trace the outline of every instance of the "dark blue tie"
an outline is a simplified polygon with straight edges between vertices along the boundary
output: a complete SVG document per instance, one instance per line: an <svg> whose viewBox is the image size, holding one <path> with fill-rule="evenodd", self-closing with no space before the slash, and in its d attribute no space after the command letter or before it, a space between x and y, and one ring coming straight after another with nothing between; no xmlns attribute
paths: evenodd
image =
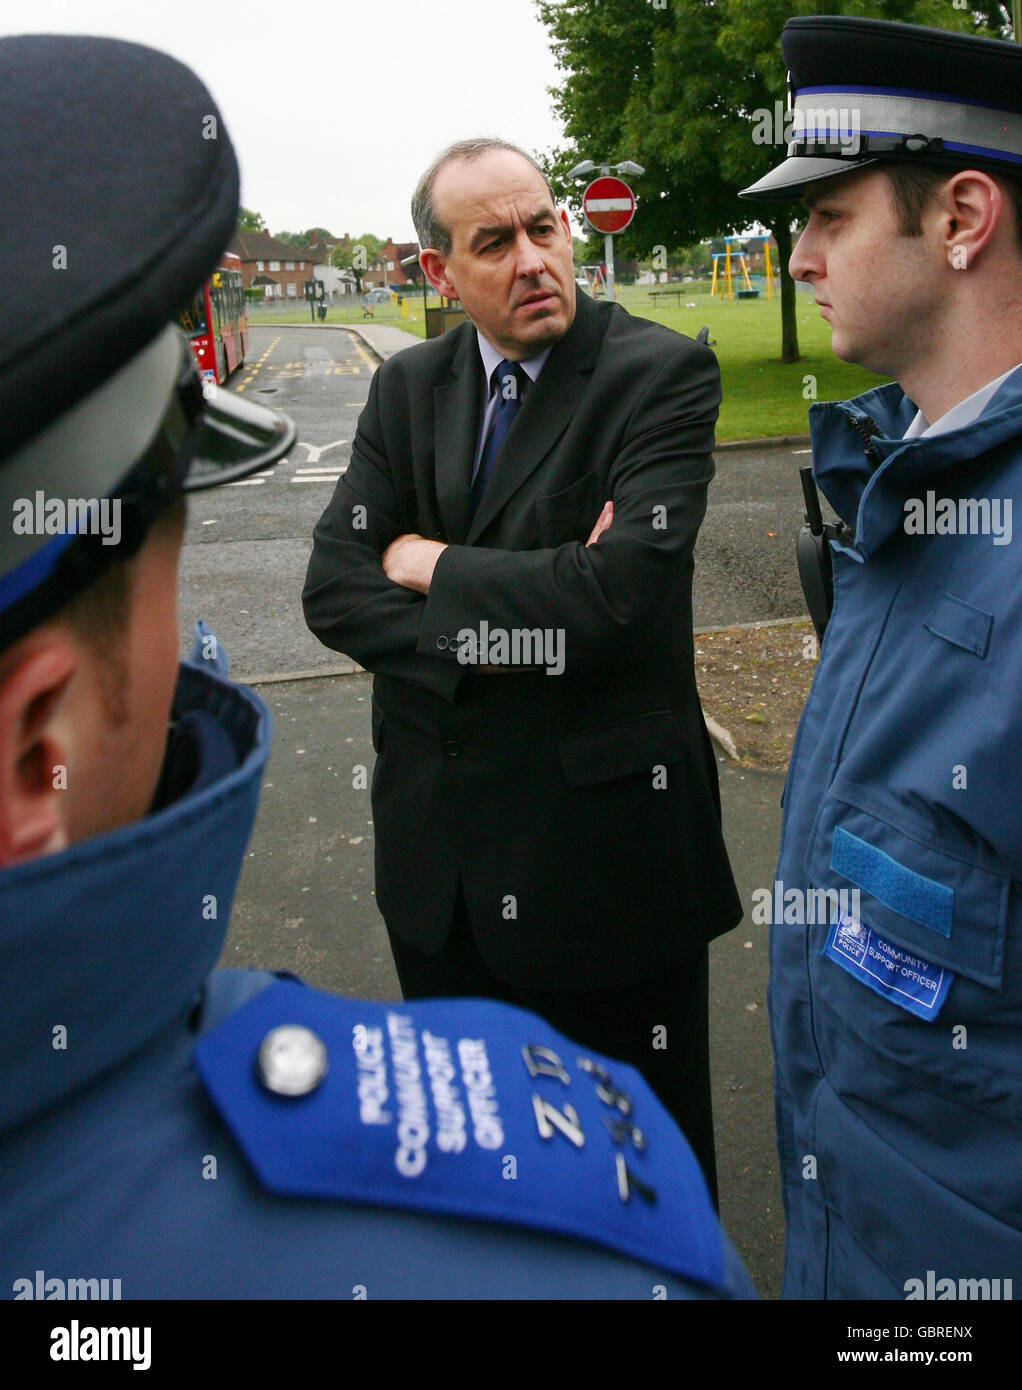
<svg viewBox="0 0 1022 1390"><path fill-rule="evenodd" d="M471 508L474 515L491 474L494 462L514 421L521 404L522 392L529 379L521 365L502 360L492 372L490 395L495 389L498 397L470 493Z"/></svg>

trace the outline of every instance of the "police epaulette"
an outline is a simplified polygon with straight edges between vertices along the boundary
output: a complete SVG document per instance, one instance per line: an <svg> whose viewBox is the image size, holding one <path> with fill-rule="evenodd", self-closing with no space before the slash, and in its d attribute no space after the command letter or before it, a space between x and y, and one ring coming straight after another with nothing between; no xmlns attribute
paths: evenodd
<svg viewBox="0 0 1022 1390"><path fill-rule="evenodd" d="M718 1225L699 1166L682 1134L636 1070L575 1045L535 1015L494 1001L451 999L396 1003L362 1002L284 981L264 990L198 1042L194 1056L203 1084L264 1187L278 1194L400 1207L520 1225L587 1239L713 1288L725 1289L724 1261Z"/></svg>

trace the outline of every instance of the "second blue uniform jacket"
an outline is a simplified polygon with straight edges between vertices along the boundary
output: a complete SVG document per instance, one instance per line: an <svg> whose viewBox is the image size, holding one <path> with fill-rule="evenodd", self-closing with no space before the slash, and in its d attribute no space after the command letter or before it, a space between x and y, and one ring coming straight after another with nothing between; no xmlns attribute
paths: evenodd
<svg viewBox="0 0 1022 1390"><path fill-rule="evenodd" d="M840 516L855 532L854 545L833 547L835 602L814 684L799 727L788 776L771 937L771 1022L776 1061L779 1144L788 1228L785 1295L806 1298L920 1298L984 1296L1009 1296L1022 1288L1022 556L1009 522L1022 520L1022 375L1010 377L971 426L929 438L902 438L916 410L895 385L811 411L815 476ZM861 426L868 415L879 429L867 455Z"/></svg>

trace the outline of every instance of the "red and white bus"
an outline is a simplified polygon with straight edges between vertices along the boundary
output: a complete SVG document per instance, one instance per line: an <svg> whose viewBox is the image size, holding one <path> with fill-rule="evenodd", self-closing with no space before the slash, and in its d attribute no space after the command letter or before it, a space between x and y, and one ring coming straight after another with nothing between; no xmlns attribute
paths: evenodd
<svg viewBox="0 0 1022 1390"><path fill-rule="evenodd" d="M218 268L180 315L181 326L188 334L202 379L221 384L247 359L248 337L246 306L243 292L240 256L225 252Z"/></svg>

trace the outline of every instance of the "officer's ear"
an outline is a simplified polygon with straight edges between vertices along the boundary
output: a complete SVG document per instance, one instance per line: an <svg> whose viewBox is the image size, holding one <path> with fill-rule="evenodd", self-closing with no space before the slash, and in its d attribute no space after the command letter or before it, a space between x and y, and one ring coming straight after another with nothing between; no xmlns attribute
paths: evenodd
<svg viewBox="0 0 1022 1390"><path fill-rule="evenodd" d="M992 240L998 227L1006 225L1011 234L1011 211L1008 200L995 179L980 170L967 170L950 177L937 195L943 240L948 265L954 269L968 269L973 265L978 255Z"/></svg>
<svg viewBox="0 0 1022 1390"><path fill-rule="evenodd" d="M48 626L25 637L0 658L0 868L59 851L68 843L66 820L67 776L71 749L67 745L67 724L59 718L60 705L81 660L67 635L58 628Z"/></svg>

